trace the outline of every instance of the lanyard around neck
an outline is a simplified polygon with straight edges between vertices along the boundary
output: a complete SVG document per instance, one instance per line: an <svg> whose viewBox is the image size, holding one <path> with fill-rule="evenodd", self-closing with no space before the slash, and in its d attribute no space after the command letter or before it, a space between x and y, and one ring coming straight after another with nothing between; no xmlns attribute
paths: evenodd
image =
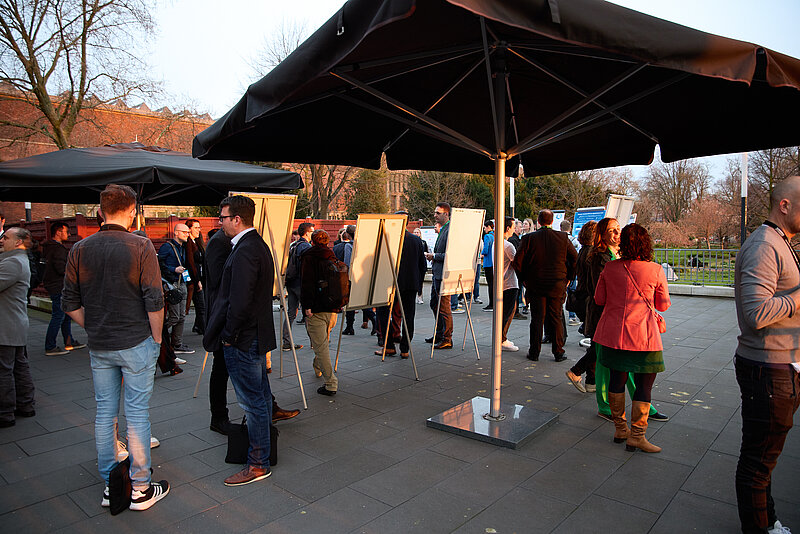
<svg viewBox="0 0 800 534"><path fill-rule="evenodd" d="M774 229L782 238L786 244L789 249L796 264L800 271L800 260L791 245L788 238L783 230L776 224L771 221L767 220L762 224Z"/></svg>

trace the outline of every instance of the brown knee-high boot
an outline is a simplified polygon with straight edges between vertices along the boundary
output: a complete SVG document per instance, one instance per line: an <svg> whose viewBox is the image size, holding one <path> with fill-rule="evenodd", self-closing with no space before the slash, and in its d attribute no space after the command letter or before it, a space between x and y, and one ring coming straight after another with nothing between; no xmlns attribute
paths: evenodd
<svg viewBox="0 0 800 534"><path fill-rule="evenodd" d="M609 392L608 397L611 414L614 422L615 428L614 438L613 439L614 443L621 443L629 437L629 433L625 413L625 393L615 393Z"/></svg>
<svg viewBox="0 0 800 534"><path fill-rule="evenodd" d="M650 403L633 400L631 415L631 429L630 434L627 440L626 450L630 452L634 451L638 448L644 452L653 453L661 452L661 448L648 442L645 436L646 430L648 426L648 416L650 408Z"/></svg>

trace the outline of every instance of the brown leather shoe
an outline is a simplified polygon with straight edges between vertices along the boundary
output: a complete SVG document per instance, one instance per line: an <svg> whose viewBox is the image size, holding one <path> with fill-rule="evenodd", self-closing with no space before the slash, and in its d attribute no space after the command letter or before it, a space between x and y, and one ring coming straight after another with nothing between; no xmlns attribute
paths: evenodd
<svg viewBox="0 0 800 534"><path fill-rule="evenodd" d="M223 483L227 486L239 486L244 485L264 479L271 475L271 470L268 468L259 468L249 465L247 465L243 470L225 479Z"/></svg>
<svg viewBox="0 0 800 534"><path fill-rule="evenodd" d="M281 408L276 404L273 406L272 419L273 423L278 421L290 419L299 415L300 411L299 409L291 410L285 410Z"/></svg>
<svg viewBox="0 0 800 534"><path fill-rule="evenodd" d="M401 353L401 358L404 359L408 359L409 357L409 353Z"/></svg>
<svg viewBox="0 0 800 534"><path fill-rule="evenodd" d="M386 356L394 356L396 353L396 349L386 349ZM378 350L374 352L375 355L382 356L383 354L383 350Z"/></svg>

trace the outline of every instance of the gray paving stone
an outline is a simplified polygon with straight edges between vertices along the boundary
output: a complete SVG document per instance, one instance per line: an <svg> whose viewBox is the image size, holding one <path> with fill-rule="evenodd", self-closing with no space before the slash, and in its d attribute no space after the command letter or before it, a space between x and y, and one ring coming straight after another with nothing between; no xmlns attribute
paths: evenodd
<svg viewBox="0 0 800 534"><path fill-rule="evenodd" d="M598 489L595 494L612 499L656 513L661 513L667 505L672 497L684 483L691 472L691 467L662 459L659 454L648 454L637 452Z"/></svg>
<svg viewBox="0 0 800 534"><path fill-rule="evenodd" d="M446 433L423 426L424 427L415 427L392 436L368 445L365 448L369 450L378 452L384 455L400 460L410 457L451 437Z"/></svg>
<svg viewBox="0 0 800 534"><path fill-rule="evenodd" d="M717 438L719 433L715 431L696 428L684 425L673 421L663 424L653 423L649 426L647 435L649 440L662 448L662 452L658 454L659 459L672 461L689 466L695 466L703 457L712 444Z"/></svg>
<svg viewBox="0 0 800 534"><path fill-rule="evenodd" d="M520 455L548 463L552 462L578 443L592 432L584 428L578 427L563 423L560 420L555 423L543 434L535 437L516 451Z"/></svg>
<svg viewBox="0 0 800 534"><path fill-rule="evenodd" d="M4 532L50 532L67 525L83 520L88 516L66 495L59 495L52 498L0 516L0 523Z"/></svg>
<svg viewBox="0 0 800 534"><path fill-rule="evenodd" d="M693 532L699 534L718 534L740 532L740 526L736 506L721 502L698 495L694 495L680 490L672 499L651 530L649 534L675 534L677 525L682 525Z"/></svg>
<svg viewBox="0 0 800 534"><path fill-rule="evenodd" d="M549 533L575 510L576 506L571 504L520 488L515 488L492 504L479 514L455 531L458 534L484 534L488 532L509 533Z"/></svg>
<svg viewBox="0 0 800 534"><path fill-rule="evenodd" d="M684 491L735 505L736 501L734 481L735 472L738 456L734 456L708 451L704 457L680 489Z"/></svg>
<svg viewBox="0 0 800 534"><path fill-rule="evenodd" d="M428 534L449 533L461 526L484 509L485 505L474 500L451 495L444 491L432 488L384 514L363 526L354 530L353 533L376 534L400 534L423 533Z"/></svg>
<svg viewBox="0 0 800 534"><path fill-rule="evenodd" d="M94 424L74 427L64 430L50 432L39 436L17 441L17 445L22 448L25 453L30 456L36 455L45 452L56 450L68 445L86 442L91 440L94 447Z"/></svg>
<svg viewBox="0 0 800 534"><path fill-rule="evenodd" d="M589 457L577 451L568 450L560 456L522 483L521 487L559 499L576 505L581 503L593 493L621 466L623 462L597 456Z"/></svg>
<svg viewBox="0 0 800 534"><path fill-rule="evenodd" d="M254 531L254 533L272 533L281 532L301 534L306 533L312 534L323 532L332 534L341 533L348 533L381 515L392 508L388 505L348 488L344 488L317 501L290 513Z"/></svg>
<svg viewBox="0 0 800 534"><path fill-rule="evenodd" d="M518 455L504 449L498 449L438 484L437 487L451 494L465 498L477 498L479 502L492 502L506 494L542 468L545 464L539 461L522 458Z"/></svg>
<svg viewBox="0 0 800 534"><path fill-rule="evenodd" d="M397 434L399 431L384 424L371 420L353 424L340 430L332 432L316 438L302 440L295 444L293 448L305 453L322 461L328 461L350 453L354 450L369 444Z"/></svg>
<svg viewBox="0 0 800 534"><path fill-rule="evenodd" d="M432 487L440 481L467 467L468 463L428 451L424 451L411 458L407 459L350 485L352 489L392 506L396 506L423 492Z"/></svg>
<svg viewBox="0 0 800 534"><path fill-rule="evenodd" d="M59 470L52 470L46 474L11 483L0 487L0 515L9 512L95 484L97 480L81 467L72 465Z"/></svg>
<svg viewBox="0 0 800 534"><path fill-rule="evenodd" d="M584 502L563 522L552 532L566 534L578 532L628 534L638 534L649 531L658 518L657 514L614 500L592 495Z"/></svg>
<svg viewBox="0 0 800 534"><path fill-rule="evenodd" d="M365 449L359 449L346 456L320 464L297 474L288 480L278 482L282 488L307 501L314 501L351 484L385 469L398 462L390 457Z"/></svg>

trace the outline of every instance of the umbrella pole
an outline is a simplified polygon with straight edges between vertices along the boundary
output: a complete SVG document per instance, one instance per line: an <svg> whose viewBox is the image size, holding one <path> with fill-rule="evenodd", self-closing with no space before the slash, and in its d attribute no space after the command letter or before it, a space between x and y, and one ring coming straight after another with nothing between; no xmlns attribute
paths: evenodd
<svg viewBox="0 0 800 534"><path fill-rule="evenodd" d="M506 155L501 153L495 161L495 199L494 280L494 290L492 342L491 389L491 397L490 412L484 416L487 420L501 420L505 417L500 411L501 401L500 397L501 389L502 356L501 352L502 332L504 253L503 238L505 198L505 187L504 189Z"/></svg>

